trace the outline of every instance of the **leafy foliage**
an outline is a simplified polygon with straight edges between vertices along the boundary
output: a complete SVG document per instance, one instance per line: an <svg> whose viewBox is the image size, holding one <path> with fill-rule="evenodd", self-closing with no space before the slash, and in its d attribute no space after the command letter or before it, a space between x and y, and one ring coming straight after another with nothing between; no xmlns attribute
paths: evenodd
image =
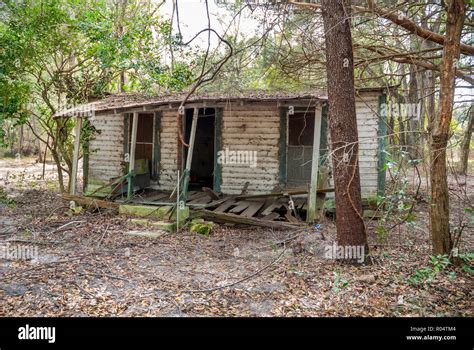
<svg viewBox="0 0 474 350"><path fill-rule="evenodd" d="M431 266L429 266L419 269L408 279L408 283L414 286L425 284L430 284L435 280L436 276L443 272L444 272L451 278L455 278L457 273L453 270L448 271L448 267L452 265L449 259L448 255L439 255L437 256L430 256L429 261ZM462 254L458 254L458 258L463 262L461 266L462 271L469 274L474 274L474 271L470 265L474 258L474 253L464 253Z"/></svg>
<svg viewBox="0 0 474 350"><path fill-rule="evenodd" d="M31 126L33 118L38 126L33 132L44 144L49 139L48 147L56 163L61 183L63 171L70 173L72 158L72 147L71 134L75 123L71 120L56 120L52 118L56 111L100 97L109 92L133 91L150 92L160 89L180 90L190 84L192 72L186 63L177 60L172 66L162 63L163 48L168 47L169 21L162 20L157 11L161 4L149 3L145 4L138 0L124 2L67 0L21 1L7 0L0 9L0 62L0 146L5 146L7 142L2 126L24 124Z"/></svg>

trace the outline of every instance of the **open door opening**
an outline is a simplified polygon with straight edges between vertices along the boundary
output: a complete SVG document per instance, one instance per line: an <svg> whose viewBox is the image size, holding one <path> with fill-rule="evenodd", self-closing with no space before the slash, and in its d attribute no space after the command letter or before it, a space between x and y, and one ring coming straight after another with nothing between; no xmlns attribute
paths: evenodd
<svg viewBox="0 0 474 350"><path fill-rule="evenodd" d="M313 148L315 112L309 111L295 111L294 115L288 115L287 164L287 188L292 189L307 188L311 181L312 154Z"/></svg>
<svg viewBox="0 0 474 350"><path fill-rule="evenodd" d="M134 187L138 186L141 190L149 186L152 173L153 147L154 114L148 113L139 113L138 118L137 133L135 155L135 171L136 175L134 181ZM128 149L131 149L131 128L129 128L129 145ZM133 125L133 115L130 115L130 125Z"/></svg>
<svg viewBox="0 0 474 350"><path fill-rule="evenodd" d="M195 141L190 174L189 190L199 190L203 187L213 188L215 152L215 108L200 108L199 113L196 131ZM185 142L189 144L193 115L193 109L186 109L183 125L184 127ZM187 160L188 147L184 147L184 152L182 152Z"/></svg>

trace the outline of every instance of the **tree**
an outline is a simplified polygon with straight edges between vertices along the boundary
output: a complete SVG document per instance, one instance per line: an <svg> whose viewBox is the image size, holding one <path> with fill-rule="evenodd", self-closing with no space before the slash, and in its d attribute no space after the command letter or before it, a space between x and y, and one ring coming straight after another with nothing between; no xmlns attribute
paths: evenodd
<svg viewBox="0 0 474 350"><path fill-rule="evenodd" d="M349 1L341 0L322 0L322 11L325 31L328 93L329 109L329 125L331 138L332 158L335 189L337 238L339 246L364 246L367 254L368 250L365 226L363 219L358 158L358 139L355 100L354 75L353 57L350 15L351 10Z"/></svg>
<svg viewBox="0 0 474 350"><path fill-rule="evenodd" d="M449 137L450 122L452 117L454 98L455 78L461 79L472 85L474 80L468 71L472 68L469 60L460 59L460 55L474 56L474 47L470 43L472 23L463 27L466 14L464 1L422 2L402 2L389 6L385 1L377 5L374 0L366 0L366 6L352 6L352 11L358 14L355 32L355 68L362 72L358 78L367 83L388 82L386 71L387 66L392 72L392 64L409 65L425 73L426 81L409 80L412 83L410 101L416 101L415 90L417 90L418 100L426 100L425 110L428 115L426 122L427 130L425 140L428 140L430 154L429 175L431 191L430 221L434 255L450 253L451 241L449 234L449 206L446 164L446 149ZM403 86L408 72L413 72L412 77L417 77L416 69L398 69L394 75L396 81L394 85ZM298 3L298 6L317 10L322 8L320 4L306 3ZM401 118L398 122L398 129L400 133L407 129ZM397 35L393 30L403 30L409 35ZM415 35L420 45L409 45L415 42ZM374 29L372 23L379 25L379 29ZM394 131L395 124L393 118L391 127ZM437 86L440 91L437 104ZM424 130L424 123L419 129ZM400 141L407 138L400 136ZM382 63L384 69L379 71ZM313 55L304 54L309 58Z"/></svg>
<svg viewBox="0 0 474 350"><path fill-rule="evenodd" d="M48 149L56 164L60 190L66 191L65 174L70 174L72 166L72 148L71 132L74 126L73 119L52 119L55 112L68 106L84 103L93 98L101 97L105 92L132 91L151 92L162 86L173 89L181 89L188 84L190 75L185 65L175 71L174 76L169 76L167 67L160 62L162 39L167 23L158 19L155 12L163 4L143 3L138 0L118 0L114 2L78 2L74 0L17 1L7 0L0 9L0 98L2 102L0 109L0 127L7 120L13 120L18 124L27 124ZM0 145L3 137L0 131ZM35 123L41 127L35 128Z"/></svg>
<svg viewBox="0 0 474 350"><path fill-rule="evenodd" d="M448 144L451 119L452 119L457 62L460 55L460 46L461 34L465 17L465 5L464 0L450 0L446 2L447 21L446 26L446 35L443 44L443 57L440 80L440 112L435 118L431 139L431 195L430 218L433 254L450 254L452 246L449 224L449 193L447 179L446 156L446 148Z"/></svg>

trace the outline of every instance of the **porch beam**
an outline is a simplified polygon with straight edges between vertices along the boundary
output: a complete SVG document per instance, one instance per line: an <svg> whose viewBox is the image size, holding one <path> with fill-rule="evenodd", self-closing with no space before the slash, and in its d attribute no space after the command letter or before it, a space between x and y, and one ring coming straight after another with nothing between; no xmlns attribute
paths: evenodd
<svg viewBox="0 0 474 350"><path fill-rule="evenodd" d="M190 176L190 172L192 163L193 153L195 140L197 125L198 120L199 108L194 108L194 110L191 128L189 144L189 148L188 150L185 169L184 180L183 193L187 194Z"/></svg>
<svg viewBox="0 0 474 350"><path fill-rule="evenodd" d="M130 177L129 175L128 182L128 187L127 198L129 199L132 197L133 193L133 180L134 174L133 174L135 167L135 154L137 137L138 117L138 113L136 112L134 113L133 114L133 118L131 136L131 142L129 158L129 166L128 170Z"/></svg>
<svg viewBox="0 0 474 350"><path fill-rule="evenodd" d="M308 203L307 222L311 223L316 220L316 210L317 188L317 184L319 168L320 140L321 142L321 129L322 111L321 106L317 106L315 110L314 137L312 158L311 177L310 190L308 198Z"/></svg>
<svg viewBox="0 0 474 350"><path fill-rule="evenodd" d="M82 125L82 120L81 116L76 118L75 133L74 145L73 158L71 175L69 192L72 196L76 194L77 180L77 174L79 157L80 149L80 140Z"/></svg>

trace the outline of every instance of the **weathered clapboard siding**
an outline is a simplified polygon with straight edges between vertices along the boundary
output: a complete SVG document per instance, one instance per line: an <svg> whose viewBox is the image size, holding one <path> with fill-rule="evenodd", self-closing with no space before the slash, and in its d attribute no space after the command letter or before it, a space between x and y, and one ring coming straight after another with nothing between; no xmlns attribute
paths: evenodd
<svg viewBox="0 0 474 350"><path fill-rule="evenodd" d="M160 136L161 152L159 172L159 183L158 188L162 190L173 190L176 185L178 164L178 135L177 114L175 110L168 111L164 111L161 116L161 125Z"/></svg>
<svg viewBox="0 0 474 350"><path fill-rule="evenodd" d="M356 107L357 123L359 138L359 161L362 195L366 197L376 195L378 182L378 167L377 163L378 157L378 130L379 126L378 107L378 94L368 94L356 99Z"/></svg>
<svg viewBox="0 0 474 350"><path fill-rule="evenodd" d="M221 191L226 194L240 194L246 182L250 183L247 189L249 194L267 193L279 188L280 152L286 152L286 148L280 151L280 126L280 119L278 103L263 102L259 103L230 102L223 108L221 138L220 137L221 150L238 151L257 151L256 163L254 167L249 164L231 164L223 162L220 169ZM90 142L88 187L92 190L124 174L124 120L122 115L99 115L91 122L100 132ZM378 134L379 123L378 114L378 93L361 94L356 100L357 123L359 138L359 161L363 196L376 195L379 175L378 166L379 147ZM164 109L160 115L159 144L160 148L158 183L152 187L163 190L173 190L177 181L178 155L178 128L175 109Z"/></svg>
<svg viewBox="0 0 474 350"><path fill-rule="evenodd" d="M379 122L378 111L378 94L365 94L356 99L356 106L357 124L359 139L359 164L362 197L377 195L378 186L378 134ZM333 180L331 177L331 186L333 186ZM329 131L328 136L329 139Z"/></svg>
<svg viewBox="0 0 474 350"><path fill-rule="evenodd" d="M123 115L108 114L91 119L90 122L98 132L91 139L89 143L88 182L86 192L90 192L99 187L108 183L113 179L123 175L124 157L124 120Z"/></svg>
<svg viewBox="0 0 474 350"><path fill-rule="evenodd" d="M228 194L240 194L246 182L250 182L247 189L249 194L267 193L272 191L278 185L279 171L278 147L279 143L279 113L276 103L271 104L251 105L234 105L226 107L223 114L222 141L222 148L231 151L257 151L256 166L252 167L248 164L222 164L222 178L221 191Z"/></svg>

